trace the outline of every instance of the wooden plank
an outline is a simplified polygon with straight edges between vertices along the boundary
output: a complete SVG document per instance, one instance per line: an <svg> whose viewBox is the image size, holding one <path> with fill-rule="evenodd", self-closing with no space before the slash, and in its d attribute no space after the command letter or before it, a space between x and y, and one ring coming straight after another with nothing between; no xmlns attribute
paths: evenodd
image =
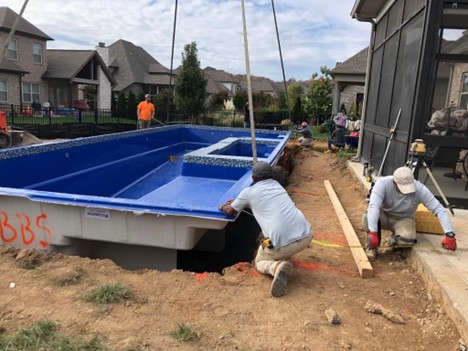
<svg viewBox="0 0 468 351"><path fill-rule="evenodd" d="M324 184L334 208L343 230L352 254L360 274L364 278L368 278L373 277L373 269L357 236L355 231L350 222L331 184L328 180L324 180Z"/></svg>

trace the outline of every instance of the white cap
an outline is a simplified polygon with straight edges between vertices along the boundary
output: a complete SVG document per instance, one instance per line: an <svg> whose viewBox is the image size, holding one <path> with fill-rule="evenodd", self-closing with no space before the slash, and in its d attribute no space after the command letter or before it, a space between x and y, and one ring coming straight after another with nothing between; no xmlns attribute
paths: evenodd
<svg viewBox="0 0 468 351"><path fill-rule="evenodd" d="M404 166L404 167L397 168L394 172L393 176L393 180L396 184L400 192L404 194L414 193L416 189L415 188L415 183L414 176L412 170L408 167Z"/></svg>

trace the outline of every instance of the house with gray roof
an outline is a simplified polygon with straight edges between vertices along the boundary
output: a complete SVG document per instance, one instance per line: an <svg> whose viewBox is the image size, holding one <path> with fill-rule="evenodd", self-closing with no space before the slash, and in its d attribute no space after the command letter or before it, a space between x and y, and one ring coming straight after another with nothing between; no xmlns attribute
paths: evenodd
<svg viewBox="0 0 468 351"><path fill-rule="evenodd" d="M213 95L223 91L227 93L229 97L233 97L241 88L239 81L235 76L223 70L218 70L214 68L210 67L206 67L203 71L208 80L207 89L207 95Z"/></svg>
<svg viewBox="0 0 468 351"><path fill-rule="evenodd" d="M122 92L127 95L131 91L137 95L141 93L156 95L163 89L168 89L170 85L174 86L174 72L171 79L170 70L163 66L146 51L142 48L130 42L120 39L109 46L108 50L109 60L108 66L118 84L112 89L118 93Z"/></svg>
<svg viewBox="0 0 468 351"><path fill-rule="evenodd" d="M277 87L275 83L269 79L268 78L260 77L252 77L251 80L251 84L252 92L255 93L262 93L270 95L274 97L278 97L279 92ZM240 84L243 90L247 91L248 90L247 81L248 80L244 79L240 82Z"/></svg>
<svg viewBox="0 0 468 351"><path fill-rule="evenodd" d="M336 64L336 65L330 72L334 82L333 103L332 110L334 114L338 113L343 103L348 113L354 103L357 108L362 105L364 97L364 89L365 85L368 51L368 47L366 47L345 61Z"/></svg>
<svg viewBox="0 0 468 351"><path fill-rule="evenodd" d="M84 86L90 85L96 88L95 107L104 108L110 108L111 101L110 96L111 86L117 84L97 51L57 50L47 50L47 42L53 39L25 19L20 17L16 30L7 46L4 56L0 58L0 104L7 104L20 105L25 108L29 107L35 102L41 103L50 102L52 106L68 108L73 107L74 101L79 100L83 95L82 90ZM5 43L18 16L14 11L7 7L0 7L0 42ZM102 94L104 85L109 94Z"/></svg>

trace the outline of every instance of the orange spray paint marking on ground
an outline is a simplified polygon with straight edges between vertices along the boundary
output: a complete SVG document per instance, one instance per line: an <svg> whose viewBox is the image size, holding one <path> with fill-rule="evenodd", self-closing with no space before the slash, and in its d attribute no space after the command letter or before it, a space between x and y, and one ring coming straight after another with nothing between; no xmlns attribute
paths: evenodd
<svg viewBox="0 0 468 351"><path fill-rule="evenodd" d="M327 271L338 272L338 270L332 267L326 265L318 264L311 263L302 261L292 260L291 262L296 266L302 268L304 268L310 270L320 270Z"/></svg>
<svg viewBox="0 0 468 351"><path fill-rule="evenodd" d="M337 268L327 265L322 264L318 264L307 262L295 260L291 260L294 266L302 268L309 270L318 270L340 274L350 276L354 276L355 272L350 269L344 268L343 267Z"/></svg>
<svg viewBox="0 0 468 351"><path fill-rule="evenodd" d="M208 279L208 273L206 272L202 272L204 273L199 273L195 274L195 279L199 281L203 281L207 279Z"/></svg>

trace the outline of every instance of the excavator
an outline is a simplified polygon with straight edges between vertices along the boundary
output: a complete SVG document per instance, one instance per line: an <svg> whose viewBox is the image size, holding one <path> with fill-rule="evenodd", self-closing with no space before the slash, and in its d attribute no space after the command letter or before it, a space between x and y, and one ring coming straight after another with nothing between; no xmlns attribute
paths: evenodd
<svg viewBox="0 0 468 351"><path fill-rule="evenodd" d="M0 149L12 147L22 146L35 144L42 143L42 140L36 137L32 134L26 131L20 130L15 130L11 129L7 122L6 113L0 110Z"/></svg>

